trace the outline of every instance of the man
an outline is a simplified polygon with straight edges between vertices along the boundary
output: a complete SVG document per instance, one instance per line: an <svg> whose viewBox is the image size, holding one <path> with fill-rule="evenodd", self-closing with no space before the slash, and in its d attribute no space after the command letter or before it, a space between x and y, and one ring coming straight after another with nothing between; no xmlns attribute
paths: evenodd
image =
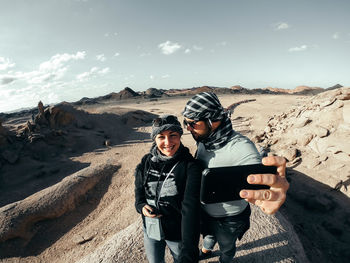
<svg viewBox="0 0 350 263"><path fill-rule="evenodd" d="M248 182L254 184L262 184L269 185L271 189L257 190L242 190L239 195L245 199L222 203L208 204L202 206L202 233L204 237L203 244L200 254L201 259L209 257L217 241L221 250L220 263L226 263L231 262L235 254L236 248L236 240L241 238L249 227L250 207L248 202L259 206L262 211L267 214L272 214L276 212L284 202L289 185L285 177L285 161L283 157L265 157L262 161L264 165L278 166L277 170L278 174L257 174L248 176ZM188 101L183 112L184 120L184 124L197 142L197 149L196 158L201 161L203 167L217 167L243 165L261 163L261 157L254 144L246 137L234 131L230 120L216 95L209 92L204 92L196 95Z"/></svg>

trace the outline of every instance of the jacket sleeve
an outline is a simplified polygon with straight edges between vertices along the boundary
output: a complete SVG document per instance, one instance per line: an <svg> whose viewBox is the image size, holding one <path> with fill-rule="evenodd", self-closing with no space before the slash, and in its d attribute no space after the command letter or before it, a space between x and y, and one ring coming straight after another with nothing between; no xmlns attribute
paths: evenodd
<svg viewBox="0 0 350 263"><path fill-rule="evenodd" d="M202 168L198 164L196 160L192 162L188 163L187 172L187 178L183 201L182 206L182 236L181 249L179 258L179 262L184 263L189 263L198 262L198 246L200 230L200 199L199 201L200 192L201 174Z"/></svg>
<svg viewBox="0 0 350 263"><path fill-rule="evenodd" d="M134 173L135 181L135 207L138 213L142 214L142 208L147 204L145 194L144 184L143 182L144 172L144 168L147 157L147 155L145 155L142 159L141 163L138 164L136 168Z"/></svg>

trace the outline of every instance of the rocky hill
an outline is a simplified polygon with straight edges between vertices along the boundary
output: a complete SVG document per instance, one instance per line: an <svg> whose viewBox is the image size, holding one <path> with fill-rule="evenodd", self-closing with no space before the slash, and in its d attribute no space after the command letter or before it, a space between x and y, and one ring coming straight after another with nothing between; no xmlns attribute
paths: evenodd
<svg viewBox="0 0 350 263"><path fill-rule="evenodd" d="M273 88L269 87L264 90L268 90L274 93L286 94L290 94L307 95L314 95L320 93L324 91L324 89L317 87L299 86L294 89L289 89Z"/></svg>
<svg viewBox="0 0 350 263"><path fill-rule="evenodd" d="M285 157L288 161L289 173L291 186L288 192L288 197L283 211L288 214L288 218L295 228L304 245L313 249L306 251L311 262L332 262L332 257L339 258L350 258L348 247L350 240L350 193L349 189L350 183L350 88L338 88L326 91L310 98L305 104L292 108L288 111L277 115L271 116L263 132L255 136L255 142L265 149L266 154L276 154ZM332 246L332 252L325 252ZM317 239L309 238L313 236Z"/></svg>

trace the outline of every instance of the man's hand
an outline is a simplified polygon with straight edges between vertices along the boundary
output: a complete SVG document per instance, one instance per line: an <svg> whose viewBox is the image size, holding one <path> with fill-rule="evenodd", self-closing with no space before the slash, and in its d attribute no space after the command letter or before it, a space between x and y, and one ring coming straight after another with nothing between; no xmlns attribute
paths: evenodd
<svg viewBox="0 0 350 263"><path fill-rule="evenodd" d="M258 190L245 190L240 191L240 196L247 201L260 207L263 212L267 214L272 214L276 213L281 206L285 201L286 197L286 193L289 187L289 184L285 176L286 166L286 162L285 158L278 156L271 156L263 158L262 163L268 166L277 166L277 174L255 174L249 175L247 179L248 183L253 184L261 184L270 186L270 189Z"/></svg>

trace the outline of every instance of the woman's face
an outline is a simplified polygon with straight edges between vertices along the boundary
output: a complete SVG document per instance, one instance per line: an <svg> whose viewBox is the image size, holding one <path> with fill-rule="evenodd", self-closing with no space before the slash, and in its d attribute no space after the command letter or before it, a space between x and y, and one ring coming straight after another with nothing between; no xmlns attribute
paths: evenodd
<svg viewBox="0 0 350 263"><path fill-rule="evenodd" d="M160 133L156 136L155 140L157 147L162 154L166 156L172 156L176 153L180 146L180 137L181 139L180 133L169 130L167 130Z"/></svg>

